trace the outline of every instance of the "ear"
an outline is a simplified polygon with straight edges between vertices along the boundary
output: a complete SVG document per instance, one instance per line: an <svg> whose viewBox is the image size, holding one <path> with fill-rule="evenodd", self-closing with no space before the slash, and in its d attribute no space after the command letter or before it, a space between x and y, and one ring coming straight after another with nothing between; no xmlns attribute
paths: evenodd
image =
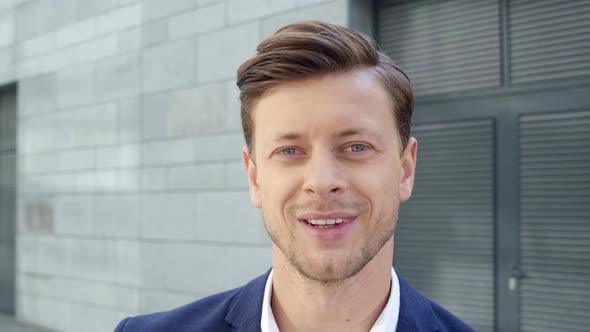
<svg viewBox="0 0 590 332"><path fill-rule="evenodd" d="M411 196L413 188L415 176L415 172L417 153L417 141L414 137L410 137L401 159L401 168L400 189L400 193L399 197L401 202L408 200Z"/></svg>
<svg viewBox="0 0 590 332"><path fill-rule="evenodd" d="M251 199L252 204L257 208L261 208L260 190L258 182L258 178L257 169L255 164L251 158L249 154L247 146L242 148L242 157L248 180L249 188Z"/></svg>

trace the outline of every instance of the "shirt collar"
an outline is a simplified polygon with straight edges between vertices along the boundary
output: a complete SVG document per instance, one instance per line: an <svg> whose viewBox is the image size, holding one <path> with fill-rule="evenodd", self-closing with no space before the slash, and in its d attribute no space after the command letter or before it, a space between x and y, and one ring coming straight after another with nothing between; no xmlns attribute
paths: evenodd
<svg viewBox="0 0 590 332"><path fill-rule="evenodd" d="M391 271L391 288L388 301L385 307L369 332L374 332L395 331L397 324L399 315L400 303L400 293L399 280L395 271L392 266ZM262 332L279 332L279 330L271 308L272 282L273 271L271 270L266 282L262 306L261 325Z"/></svg>
<svg viewBox="0 0 590 332"><path fill-rule="evenodd" d="M273 271L271 270L266 282L263 301L262 305L261 324L261 332L279 332L279 330L271 307L272 283Z"/></svg>

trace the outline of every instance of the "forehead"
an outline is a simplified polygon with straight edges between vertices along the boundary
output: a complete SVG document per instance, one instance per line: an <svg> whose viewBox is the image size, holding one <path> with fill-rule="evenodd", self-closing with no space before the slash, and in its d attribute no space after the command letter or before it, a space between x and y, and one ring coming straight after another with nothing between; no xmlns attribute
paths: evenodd
<svg viewBox="0 0 590 332"><path fill-rule="evenodd" d="M335 125L340 122L352 121L361 123L365 122L389 120L388 122L395 123L393 104L389 95L381 82L370 69L361 69L347 72L327 75L280 84L267 91L256 104L253 118L257 132L271 130L279 127L296 128L302 125L309 126L309 122L320 123L324 120L331 121Z"/></svg>

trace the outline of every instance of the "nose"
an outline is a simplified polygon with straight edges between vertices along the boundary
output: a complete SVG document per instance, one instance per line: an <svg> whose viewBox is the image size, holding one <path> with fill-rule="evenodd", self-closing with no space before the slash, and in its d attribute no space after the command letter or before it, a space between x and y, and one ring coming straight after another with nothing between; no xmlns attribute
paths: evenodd
<svg viewBox="0 0 590 332"><path fill-rule="evenodd" d="M328 196L341 193L345 188L346 183L343 171L335 158L331 154L325 153L317 153L309 159L305 171L303 189L306 193L321 196Z"/></svg>

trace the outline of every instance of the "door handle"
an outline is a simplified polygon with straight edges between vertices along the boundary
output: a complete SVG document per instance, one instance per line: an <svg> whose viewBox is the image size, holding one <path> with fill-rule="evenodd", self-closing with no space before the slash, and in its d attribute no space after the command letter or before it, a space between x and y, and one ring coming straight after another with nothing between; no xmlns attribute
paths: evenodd
<svg viewBox="0 0 590 332"><path fill-rule="evenodd" d="M511 277L518 278L516 279L521 279L528 278L528 275L519 267L521 266L514 265L512 271Z"/></svg>
<svg viewBox="0 0 590 332"><path fill-rule="evenodd" d="M514 265L512 269L512 272L510 277L508 281L508 286L509 290L513 291L517 289L518 281L529 277L528 276L520 267L521 266Z"/></svg>

